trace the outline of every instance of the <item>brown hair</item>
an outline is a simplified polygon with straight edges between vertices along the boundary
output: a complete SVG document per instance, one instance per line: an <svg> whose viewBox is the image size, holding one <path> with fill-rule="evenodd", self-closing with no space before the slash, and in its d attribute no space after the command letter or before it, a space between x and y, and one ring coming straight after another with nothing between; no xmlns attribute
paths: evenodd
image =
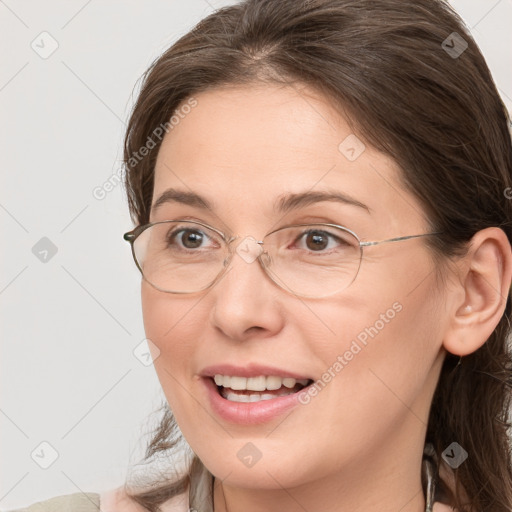
<svg viewBox="0 0 512 512"><path fill-rule="evenodd" d="M141 91L129 120L124 149L127 195L132 218L138 225L149 222L155 162L161 139L143 160L132 157L147 142L156 128L166 123L186 99L205 90L227 85L242 85L257 82L308 85L326 96L344 113L359 137L396 160L402 170L403 184L419 199L434 230L443 232L428 242L433 254L442 261L463 253L476 231L498 225L512 242L512 202L506 192L512 185L512 148L508 125L510 121L482 54L458 15L442 0L246 0L212 13L153 62L144 76ZM432 443L437 457L437 478L444 462L440 454L455 440L469 453L469 457L454 473L453 496L445 484L445 494L461 512L473 510L508 512L512 509L512 480L511 451L508 436L512 380L512 357L507 342L510 326L511 302L509 293L505 313L484 346L461 360L449 353L445 359L431 408L426 439ZM149 491L131 494L133 499L151 511L184 489L203 464L194 455L190 472L174 481L161 482ZM164 415L146 452L148 458L172 449L180 432L166 403Z"/></svg>

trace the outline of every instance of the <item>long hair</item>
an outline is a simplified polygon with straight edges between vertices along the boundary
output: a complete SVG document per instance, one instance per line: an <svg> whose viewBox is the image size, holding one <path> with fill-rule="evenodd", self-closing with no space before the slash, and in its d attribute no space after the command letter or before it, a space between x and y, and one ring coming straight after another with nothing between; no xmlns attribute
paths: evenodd
<svg viewBox="0 0 512 512"><path fill-rule="evenodd" d="M512 242L512 150L508 115L481 52L459 16L443 0L246 0L218 10L205 18L153 62L143 77L141 90L130 117L124 144L125 185L132 220L139 225L149 222L156 159L161 140L162 127L169 131L189 99L200 92L226 85L262 83L289 85L306 84L325 95L344 115L360 138L395 160L401 168L402 183L421 203L434 231L443 232L427 243L433 254L442 261L463 253L475 232L491 226L501 227ZM460 360L449 353L445 358L431 407L426 438L433 445L437 458L436 478L443 484L438 472L445 463L441 454L455 440L470 454L468 458L453 474L455 481L451 505L463 511L511 512L512 506L512 473L509 435L512 376L512 358L508 340L512 304L508 294L505 312L494 332L480 349ZM199 459L192 454L189 470L179 478L158 482L149 491L133 493L130 497L152 512L156 512L159 505L180 492L197 476L207 474ZM173 450L180 435L170 409L164 406L164 416L147 450L147 458ZM140 149L147 147L152 146L142 159Z"/></svg>

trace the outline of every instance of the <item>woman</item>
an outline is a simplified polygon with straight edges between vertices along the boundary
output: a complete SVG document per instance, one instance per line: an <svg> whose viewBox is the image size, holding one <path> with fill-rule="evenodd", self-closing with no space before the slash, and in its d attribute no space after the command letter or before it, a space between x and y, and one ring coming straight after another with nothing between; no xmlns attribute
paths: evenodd
<svg viewBox="0 0 512 512"><path fill-rule="evenodd" d="M145 330L166 401L163 418L147 451L147 474L132 474L123 488L89 498L104 511L187 510L224 512L287 511L511 511L512 483L507 409L510 403L511 357L507 342L511 310L509 294L512 277L512 151L507 114L477 45L451 8L441 1L365 0L248 0L212 13L156 60L148 71L128 126L125 144L126 183L130 209L136 228L125 235L143 277L141 293Z"/></svg>

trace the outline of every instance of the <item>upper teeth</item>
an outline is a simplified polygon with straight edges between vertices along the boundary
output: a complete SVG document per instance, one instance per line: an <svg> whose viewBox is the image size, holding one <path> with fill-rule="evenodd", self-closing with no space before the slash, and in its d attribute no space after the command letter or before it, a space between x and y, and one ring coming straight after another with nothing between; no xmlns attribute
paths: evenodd
<svg viewBox="0 0 512 512"><path fill-rule="evenodd" d="M260 376L247 378L245 377L217 375L214 378L216 385L230 388L234 390L250 390L255 391L276 390L282 387L283 385L288 388L293 388L298 383L304 386L308 384L308 379L283 378L276 376Z"/></svg>

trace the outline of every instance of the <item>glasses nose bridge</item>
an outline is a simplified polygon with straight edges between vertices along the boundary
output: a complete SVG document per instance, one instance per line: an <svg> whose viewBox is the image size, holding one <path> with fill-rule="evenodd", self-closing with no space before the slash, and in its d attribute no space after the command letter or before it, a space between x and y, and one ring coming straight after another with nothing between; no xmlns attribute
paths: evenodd
<svg viewBox="0 0 512 512"><path fill-rule="evenodd" d="M261 240L257 240L254 236L246 234L242 235L243 234L235 234L237 235L224 236L224 241L230 252L233 252L233 243L238 240L242 241L247 239L261 246L265 245L264 244L265 237ZM239 246L241 242L238 244L236 244L235 248Z"/></svg>
<svg viewBox="0 0 512 512"><path fill-rule="evenodd" d="M270 269L273 259L272 244L266 246L265 242L267 238L272 232L268 233L260 240L249 234L235 234L228 237L224 237L227 249L227 253L223 263L224 268L221 272L221 276L232 264L235 253L248 264L253 263L257 260L261 269L267 278L277 286L283 288L278 282ZM244 240L248 240L252 248L253 253L251 256L251 249L246 246L244 251L242 247ZM256 244L259 249L255 255L255 248ZM240 242L233 247L233 243L238 240Z"/></svg>
<svg viewBox="0 0 512 512"><path fill-rule="evenodd" d="M224 267L230 266L236 252L239 257L249 264L257 260L264 272L270 277L267 271L268 263L262 258L270 258L270 257L264 247L264 240L258 240L251 235L245 235L237 234L225 239L227 251L226 257L224 261ZM244 248L242 244L245 240L248 241ZM233 246L233 243L239 239L239 243Z"/></svg>

